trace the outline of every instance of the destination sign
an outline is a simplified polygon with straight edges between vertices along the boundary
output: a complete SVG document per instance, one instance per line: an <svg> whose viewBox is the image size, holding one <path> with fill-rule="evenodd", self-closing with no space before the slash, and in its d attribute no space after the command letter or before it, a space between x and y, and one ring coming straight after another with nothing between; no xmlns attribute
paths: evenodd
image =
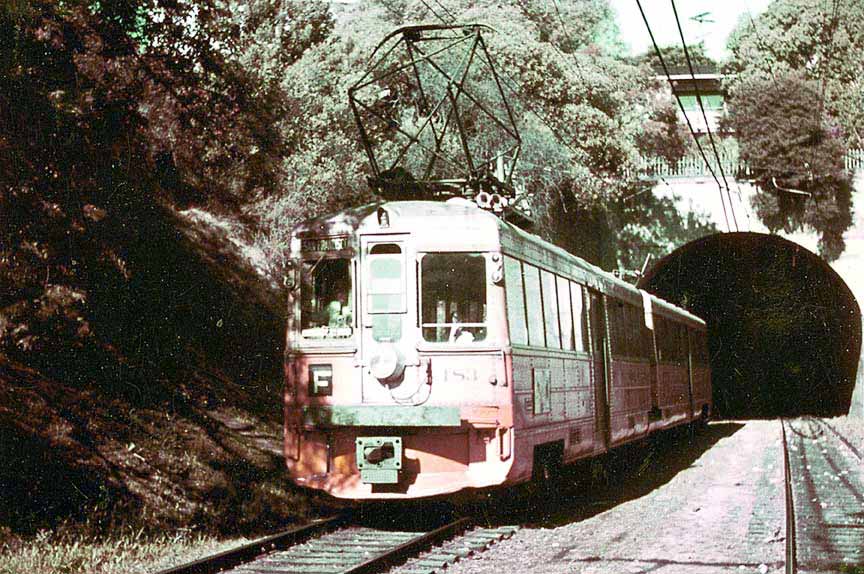
<svg viewBox="0 0 864 574"><path fill-rule="evenodd" d="M349 239L347 236L340 237L306 238L301 239L301 251L314 251L318 252L327 251L340 251L349 249Z"/></svg>

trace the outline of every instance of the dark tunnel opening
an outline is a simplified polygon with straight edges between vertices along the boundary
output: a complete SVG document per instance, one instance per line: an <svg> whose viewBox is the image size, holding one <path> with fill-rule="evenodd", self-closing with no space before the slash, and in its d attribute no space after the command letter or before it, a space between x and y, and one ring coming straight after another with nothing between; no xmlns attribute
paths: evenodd
<svg viewBox="0 0 864 574"><path fill-rule="evenodd" d="M727 233L709 236L681 247L657 263L639 282L639 287L685 308L707 321L709 332L715 417L728 418L770 417L803 415L832 416L847 414L852 397L861 344L861 323L860 308L848 286L824 260L801 246L777 236L754 233Z"/></svg>

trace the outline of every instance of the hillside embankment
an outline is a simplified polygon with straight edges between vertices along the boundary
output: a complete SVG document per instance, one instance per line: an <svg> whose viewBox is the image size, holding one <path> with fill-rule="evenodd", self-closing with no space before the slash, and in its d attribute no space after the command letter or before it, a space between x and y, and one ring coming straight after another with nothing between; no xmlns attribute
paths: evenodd
<svg viewBox="0 0 864 574"><path fill-rule="evenodd" d="M34 327L52 305L33 301L32 310L0 308L0 318L7 333L40 332L41 341L21 336L0 352L0 522L0 540L24 539L43 529L76 528L99 534L127 526L146 531L189 529L221 534L258 532L301 519L313 511L308 496L299 494L286 482L281 455L281 384L283 325L282 294L265 259L239 224L194 209L183 213L164 207L153 211L135 242L122 245L126 265L120 281L86 285L74 290L59 286L55 291L74 293L56 301L52 329ZM86 313L73 314L75 306L86 306Z"/></svg>

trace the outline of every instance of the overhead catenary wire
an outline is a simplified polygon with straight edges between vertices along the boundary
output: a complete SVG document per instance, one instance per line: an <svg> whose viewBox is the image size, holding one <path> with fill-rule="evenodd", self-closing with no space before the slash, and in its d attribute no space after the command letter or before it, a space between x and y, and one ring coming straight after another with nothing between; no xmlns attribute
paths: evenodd
<svg viewBox="0 0 864 574"><path fill-rule="evenodd" d="M820 96L817 114L817 129L821 130L825 99L829 68L833 52L834 38L838 21L837 16L837 0L832 0L832 10L829 40L829 45L827 55L822 73L820 92ZM815 165L816 147L814 144L811 155L811 171Z"/></svg>
<svg viewBox="0 0 864 574"><path fill-rule="evenodd" d="M765 49L769 51L771 50L770 45L764 41L749 8L745 8L752 28L756 36L757 48ZM768 70L771 76L776 91L779 90L778 84L773 66L768 65Z"/></svg>
<svg viewBox="0 0 864 574"><path fill-rule="evenodd" d="M547 117L533 106L528 98L523 94L518 81L501 69L499 71L500 79L522 103L528 111L534 115L549 131L557 141L571 152L575 158L585 155L583 151L577 149L556 131ZM574 60L576 74L584 84L585 82L581 72L580 65L574 54L570 53ZM421 0L426 7L445 25L452 24L435 11L431 9L425 1ZM563 18L557 4L557 0L553 0L555 3L555 8L562 25L564 24ZM440 6L452 17L452 13L438 0L433 0ZM573 43L565 25L564 32L569 42ZM491 53L489 53L490 65L494 66ZM565 55L559 50L553 46L562 57ZM710 164L706 161L706 165L710 168ZM725 215L726 209L724 204L724 213ZM727 228L728 226L728 217L727 219ZM691 125L691 133L693 132ZM703 159L705 157L703 152ZM681 105L679 100L679 106ZM697 140L697 146L699 145Z"/></svg>
<svg viewBox="0 0 864 574"><path fill-rule="evenodd" d="M677 27L681 40L687 66L692 79L697 102L703 118L705 122L705 126L709 141L725 186L726 196L729 203L729 208L736 231L739 231L728 183L716 145L707 115L705 110L693 67L686 41L684 37L683 32L675 3L675 0L670 0Z"/></svg>
<svg viewBox="0 0 864 574"><path fill-rule="evenodd" d="M420 0L424 7L443 23L448 25L452 24L452 20L449 22L447 21L437 12L424 0ZM451 16L452 19L452 13ZM439 4L440 7L440 3Z"/></svg>
<svg viewBox="0 0 864 574"><path fill-rule="evenodd" d="M502 77L502 81L513 93L531 113L535 115L554 137L576 157L583 155L583 153L576 149L561 136L552 126L548 119L531 104L527 97L523 95L518 82L514 79L502 69L498 72ZM432 11L441 22L445 24L450 24L438 14ZM490 62L494 67L494 62L491 61L492 55L490 52Z"/></svg>
<svg viewBox="0 0 864 574"><path fill-rule="evenodd" d="M435 3L437 5L450 17L451 21L451 23L455 23L457 21L457 17L439 0L433 0Z"/></svg>
<svg viewBox="0 0 864 574"><path fill-rule="evenodd" d="M675 98L699 152L706 166L717 184L720 195L727 230L731 231L728 214L724 199L722 186L707 157L699 141L681 100L675 90L671 75L660 50L650 26L640 0L636 0L636 2L652 43L654 50L663 69L671 89L672 93Z"/></svg>
<svg viewBox="0 0 864 574"><path fill-rule="evenodd" d="M571 45L571 47L576 45L570 35L564 19L559 8L558 0L551 0L566 39ZM587 83L582 75L581 65L574 52L569 52L574 62L576 72L583 85L587 86ZM563 52L558 47L553 45L557 52L563 56Z"/></svg>

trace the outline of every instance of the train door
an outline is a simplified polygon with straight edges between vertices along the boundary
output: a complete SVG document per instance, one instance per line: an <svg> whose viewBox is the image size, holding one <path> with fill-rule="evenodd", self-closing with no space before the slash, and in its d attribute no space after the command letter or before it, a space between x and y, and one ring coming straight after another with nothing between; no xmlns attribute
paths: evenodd
<svg viewBox="0 0 864 574"><path fill-rule="evenodd" d="M688 380L689 410L687 414L688 421L694 417L694 362L693 357L694 343L692 331L689 327L685 329L688 343L688 364Z"/></svg>
<svg viewBox="0 0 864 574"><path fill-rule="evenodd" d="M649 294L645 291L641 291L643 302L644 325L647 331L643 330L646 340L646 344L650 344L650 350L649 354L650 364L650 401L651 407L648 413L648 419L649 427L651 423L662 420L662 412L659 405L659 383L660 379L659 366L659 362L657 352L657 332L653 312L653 305ZM646 432L651 432L649 428Z"/></svg>
<svg viewBox="0 0 864 574"><path fill-rule="evenodd" d="M362 370L362 402L367 403L386 404L394 402L405 390L416 382L416 328L411 318L416 316L416 300L408 294L416 291L416 279L413 269L414 254L405 234L361 236L360 322L361 334L359 362Z"/></svg>
<svg viewBox="0 0 864 574"><path fill-rule="evenodd" d="M591 346L595 403L595 428L603 449L608 449L610 442L610 419L608 393L608 371L609 357L606 342L606 321L605 302L603 297L599 292L589 289L589 318L591 338Z"/></svg>

